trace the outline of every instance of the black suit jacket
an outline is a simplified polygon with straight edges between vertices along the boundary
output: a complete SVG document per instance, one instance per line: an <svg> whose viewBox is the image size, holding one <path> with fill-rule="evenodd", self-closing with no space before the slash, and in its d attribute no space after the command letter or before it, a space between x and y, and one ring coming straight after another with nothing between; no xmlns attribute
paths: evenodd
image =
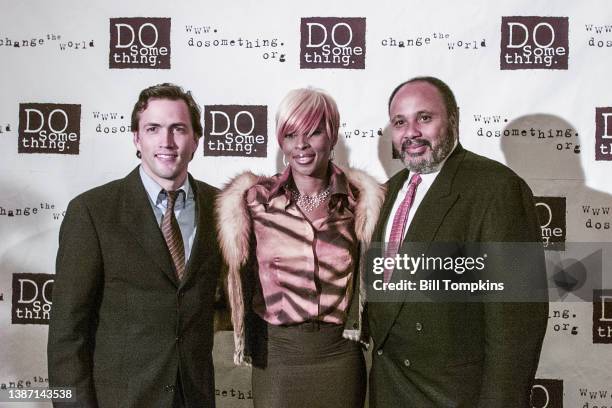
<svg viewBox="0 0 612 408"><path fill-rule="evenodd" d="M370 376L370 408L403 407L528 408L531 385L537 368L541 346L547 325L546 278L542 249L537 245L531 247L530 262L521 262L518 268L514 259L502 260L492 267L513 274L513 282L521 282L526 288L537 287L540 296L537 302L416 302L408 296L419 296L408 292L403 302L377 302L368 304L368 323L374 343L372 368ZM444 248L436 248L437 256L446 255L455 258L468 255L463 243L518 242L541 242L531 191L524 181L505 166L465 150L459 144L446 162L415 214L399 253L418 257L421 250L429 251L438 242L450 243L447 254ZM387 181L388 192L372 242L384 242L385 226L398 193L409 174L404 169ZM410 250L416 244L418 253Z"/></svg>
<svg viewBox="0 0 612 408"><path fill-rule="evenodd" d="M78 404L68 406L91 407L172 407L179 371L187 407L214 407L214 376L212 359L214 298L221 262L217 245L213 205L217 189L188 176L196 198L197 232L182 282L178 282L168 250L136 167L127 177L85 192L70 202L60 231L48 344L49 385L53 387L67 386L76 387Z"/></svg>

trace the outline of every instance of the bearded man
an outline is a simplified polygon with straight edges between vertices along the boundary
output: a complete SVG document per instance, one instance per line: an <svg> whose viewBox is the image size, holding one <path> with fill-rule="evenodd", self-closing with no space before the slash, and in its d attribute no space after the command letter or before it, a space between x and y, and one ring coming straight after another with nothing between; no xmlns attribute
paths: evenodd
<svg viewBox="0 0 612 408"><path fill-rule="evenodd" d="M406 167L387 182L387 195L371 242L387 243L385 257L410 256L425 259L433 254L456 262L480 255L485 268L476 278L483 281L506 277L506 297L496 298L483 290L475 302L472 292L464 298L445 298L443 284L433 297L410 290L400 296L396 291L385 298L370 299L367 307L369 327L374 346L369 395L371 408L402 407L529 408L532 383L537 369L541 347L547 324L548 306L545 290L546 278L540 234L531 191L525 182L506 166L466 150L459 144L459 112L453 92L443 81L432 77L417 77L401 84L393 91L389 100L389 127L394 147ZM522 255L503 247L492 256L475 253L472 248L494 247L498 242L515 248L518 243L528 249ZM384 281L399 287L405 275L397 266L384 270ZM441 280L440 270L426 274L430 281ZM457 268L449 274L460 280L468 276ZM536 299L520 295L533 289L541 295ZM371 266L370 282L383 279ZM425 273L420 269L414 276Z"/></svg>

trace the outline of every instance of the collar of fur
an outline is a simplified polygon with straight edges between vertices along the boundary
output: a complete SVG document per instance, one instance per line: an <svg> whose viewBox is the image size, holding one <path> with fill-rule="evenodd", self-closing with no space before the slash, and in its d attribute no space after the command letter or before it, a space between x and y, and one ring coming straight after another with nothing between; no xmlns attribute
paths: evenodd
<svg viewBox="0 0 612 408"><path fill-rule="evenodd" d="M255 175L251 172L244 172L231 180L223 189L217 198L216 207L219 238L221 249L226 262L230 268L238 268L244 264L249 254L249 242L251 231L251 222L245 202L245 195L248 189L256 184L269 181L269 177ZM353 169L343 169L350 185L354 187L359 191L355 213L355 226L357 239L363 244L368 245L378 218L379 212L384 199L384 189L370 176L361 170Z"/></svg>
<svg viewBox="0 0 612 408"><path fill-rule="evenodd" d="M218 196L215 206L217 218L217 227L220 247L228 269L225 283L231 310L231 318L234 331L234 342L235 346L234 359L235 364L250 364L251 360L249 356L245 354L245 340L244 303L241 270L249 255L249 247L251 231L251 222L245 199L245 194L253 185L270 181L268 177L258 176L250 172L245 172L232 179ZM367 248L374 230L384 198L384 189L371 177L359 170L348 169L344 171L350 185L357 189L359 193L355 210L355 222L356 236L362 245L362 249Z"/></svg>

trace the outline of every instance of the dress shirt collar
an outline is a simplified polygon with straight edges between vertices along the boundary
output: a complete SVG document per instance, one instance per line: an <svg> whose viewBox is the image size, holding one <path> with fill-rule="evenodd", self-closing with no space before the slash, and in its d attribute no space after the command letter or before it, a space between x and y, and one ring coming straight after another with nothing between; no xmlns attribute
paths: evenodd
<svg viewBox="0 0 612 408"><path fill-rule="evenodd" d="M147 194L154 205L158 206L166 200L166 195L162 193L163 188L145 172L141 165L139 169L140 176ZM176 191L183 191L182 200L177 200L176 209L184 208L187 200L193 198L193 193L190 186L189 177L186 177L184 183Z"/></svg>

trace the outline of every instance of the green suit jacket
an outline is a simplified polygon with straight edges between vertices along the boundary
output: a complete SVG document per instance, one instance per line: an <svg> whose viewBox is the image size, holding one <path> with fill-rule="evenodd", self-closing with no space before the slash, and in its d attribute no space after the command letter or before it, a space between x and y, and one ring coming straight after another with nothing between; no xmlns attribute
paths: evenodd
<svg viewBox="0 0 612 408"><path fill-rule="evenodd" d="M529 407L529 397L547 324L546 279L543 251L537 243L526 268L511 268L510 263L497 262L496 268L512 270L514 280L541 289L538 302L416 302L408 296L418 296L408 292L404 301L388 302L372 302L367 305L369 329L374 343L372 369L370 375L370 408L414 407L511 408ZM532 194L526 183L508 168L496 162L467 151L458 145L446 162L415 213L399 253L416 256L437 242L451 243L447 253L438 248L436 256L465 257L463 243L516 242L540 242L540 236ZM385 227L397 195L409 174L404 169L387 181L387 195L372 242L383 242ZM412 243L418 243L418 253L411 253Z"/></svg>
<svg viewBox="0 0 612 408"><path fill-rule="evenodd" d="M168 250L136 168L127 177L93 189L80 195L70 202L60 231L48 345L49 384L53 387L75 386L79 403L65 406L94 407L172 407L179 371L187 406L214 407L214 376L212 360L214 299L221 262L216 239L213 205L217 189L190 177L196 200L197 231L183 280L178 283Z"/></svg>

